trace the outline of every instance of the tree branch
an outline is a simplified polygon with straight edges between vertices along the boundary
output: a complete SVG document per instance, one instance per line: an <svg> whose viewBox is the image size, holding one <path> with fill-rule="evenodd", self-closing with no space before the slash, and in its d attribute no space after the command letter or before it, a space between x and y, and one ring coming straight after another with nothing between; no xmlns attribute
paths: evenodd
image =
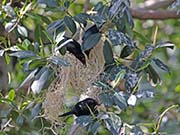
<svg viewBox="0 0 180 135"><path fill-rule="evenodd" d="M90 0L86 0L85 4L84 5L83 11L85 14L88 10L90 4Z"/></svg>
<svg viewBox="0 0 180 135"><path fill-rule="evenodd" d="M8 90L8 80L9 82L8 76L7 65L4 57L2 56L0 56L0 93L2 89L2 93L6 93L4 92Z"/></svg>
<svg viewBox="0 0 180 135"><path fill-rule="evenodd" d="M158 20L173 19L179 19L180 17L180 13L178 13L178 11L161 10L150 10L138 9L134 9L130 8L131 13L133 18L141 19L142 20L149 19Z"/></svg>
<svg viewBox="0 0 180 135"><path fill-rule="evenodd" d="M174 19L179 19L180 17L180 13L177 12L179 11L165 10L157 10L159 9L166 8L171 4L177 0L163 0L159 1L153 0L147 0L147 1L140 5L139 7L135 8L130 8L131 13L134 19L135 18L143 20L150 19L157 20Z"/></svg>
<svg viewBox="0 0 180 135"><path fill-rule="evenodd" d="M165 8L172 4L172 3L176 1L177 0L159 0L161 1L153 0L148 0L146 1L139 6L140 9L144 9L148 10L149 9L154 10L162 8Z"/></svg>

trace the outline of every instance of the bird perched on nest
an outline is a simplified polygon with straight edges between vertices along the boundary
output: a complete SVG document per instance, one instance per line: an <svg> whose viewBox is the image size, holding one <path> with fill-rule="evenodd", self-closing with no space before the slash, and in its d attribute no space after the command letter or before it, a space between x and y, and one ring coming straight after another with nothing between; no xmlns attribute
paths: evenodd
<svg viewBox="0 0 180 135"><path fill-rule="evenodd" d="M63 48L67 48L65 49L70 52L72 54L81 62L82 62L82 64L86 65L86 64L85 56L81 49L81 45L75 40L67 37L65 35L64 38L59 44L60 45L63 43L67 42L64 46ZM67 43L68 40L72 40L68 42Z"/></svg>
<svg viewBox="0 0 180 135"><path fill-rule="evenodd" d="M96 108L97 105L100 105L97 101L91 98L87 98L77 103L72 109L72 110L66 113L59 115L59 117L67 116L70 115L74 115L78 117L78 116L87 115L91 115L92 113L97 114L98 112Z"/></svg>

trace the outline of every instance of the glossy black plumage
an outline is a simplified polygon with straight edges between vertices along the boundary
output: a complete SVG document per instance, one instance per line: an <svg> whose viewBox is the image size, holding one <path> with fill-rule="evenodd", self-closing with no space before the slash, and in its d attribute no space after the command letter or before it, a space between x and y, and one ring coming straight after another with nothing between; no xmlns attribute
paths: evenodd
<svg viewBox="0 0 180 135"><path fill-rule="evenodd" d="M67 51L69 51L71 53L79 60L85 65L86 63L85 56L82 51L81 48L81 46L76 40L72 39L73 40L69 42L63 47L66 47ZM64 42L70 39L70 38L65 37Z"/></svg>
<svg viewBox="0 0 180 135"><path fill-rule="evenodd" d="M86 99L79 102L73 107L71 111L68 112L58 116L61 117L71 115L73 114L77 116L87 115L91 115L91 112L95 114L99 113L98 112L96 109L96 106L99 105L97 101L91 98L86 98Z"/></svg>

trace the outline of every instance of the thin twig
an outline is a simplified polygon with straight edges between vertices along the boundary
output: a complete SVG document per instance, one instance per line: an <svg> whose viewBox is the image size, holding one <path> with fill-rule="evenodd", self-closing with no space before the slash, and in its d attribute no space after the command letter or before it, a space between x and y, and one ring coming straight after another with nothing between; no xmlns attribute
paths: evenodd
<svg viewBox="0 0 180 135"><path fill-rule="evenodd" d="M19 23L21 19L22 18L18 18L15 22L13 26L8 32L9 33L13 31Z"/></svg>
<svg viewBox="0 0 180 135"><path fill-rule="evenodd" d="M8 125L9 127L11 120L12 122L12 118L10 118L3 126L1 130L2 132Z"/></svg>
<svg viewBox="0 0 180 135"><path fill-rule="evenodd" d="M26 5L22 7L22 9L20 10L20 14L19 17L16 19L15 23L12 28L8 31L9 33L12 32L17 26L20 23L21 20L24 16L31 9L32 3L31 3L26 6ZM22 11L21 11L22 10Z"/></svg>
<svg viewBox="0 0 180 135"><path fill-rule="evenodd" d="M159 129L163 118L166 113L172 109L179 107L179 105L173 105L169 107L165 110L165 111L161 113L157 122L155 126L154 131L153 133L158 134Z"/></svg>

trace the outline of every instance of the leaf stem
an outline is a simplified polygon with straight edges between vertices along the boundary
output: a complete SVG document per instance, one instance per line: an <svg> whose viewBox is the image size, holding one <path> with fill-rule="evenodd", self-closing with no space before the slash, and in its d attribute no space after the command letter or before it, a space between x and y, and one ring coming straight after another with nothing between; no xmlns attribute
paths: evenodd
<svg viewBox="0 0 180 135"><path fill-rule="evenodd" d="M153 38L153 45L155 46L157 38L158 28L158 26L156 26Z"/></svg>
<svg viewBox="0 0 180 135"><path fill-rule="evenodd" d="M173 105L169 107L161 113L157 122L154 129L154 133L157 134L158 134L159 129L162 122L162 120L165 114L172 109L179 107L179 105Z"/></svg>

